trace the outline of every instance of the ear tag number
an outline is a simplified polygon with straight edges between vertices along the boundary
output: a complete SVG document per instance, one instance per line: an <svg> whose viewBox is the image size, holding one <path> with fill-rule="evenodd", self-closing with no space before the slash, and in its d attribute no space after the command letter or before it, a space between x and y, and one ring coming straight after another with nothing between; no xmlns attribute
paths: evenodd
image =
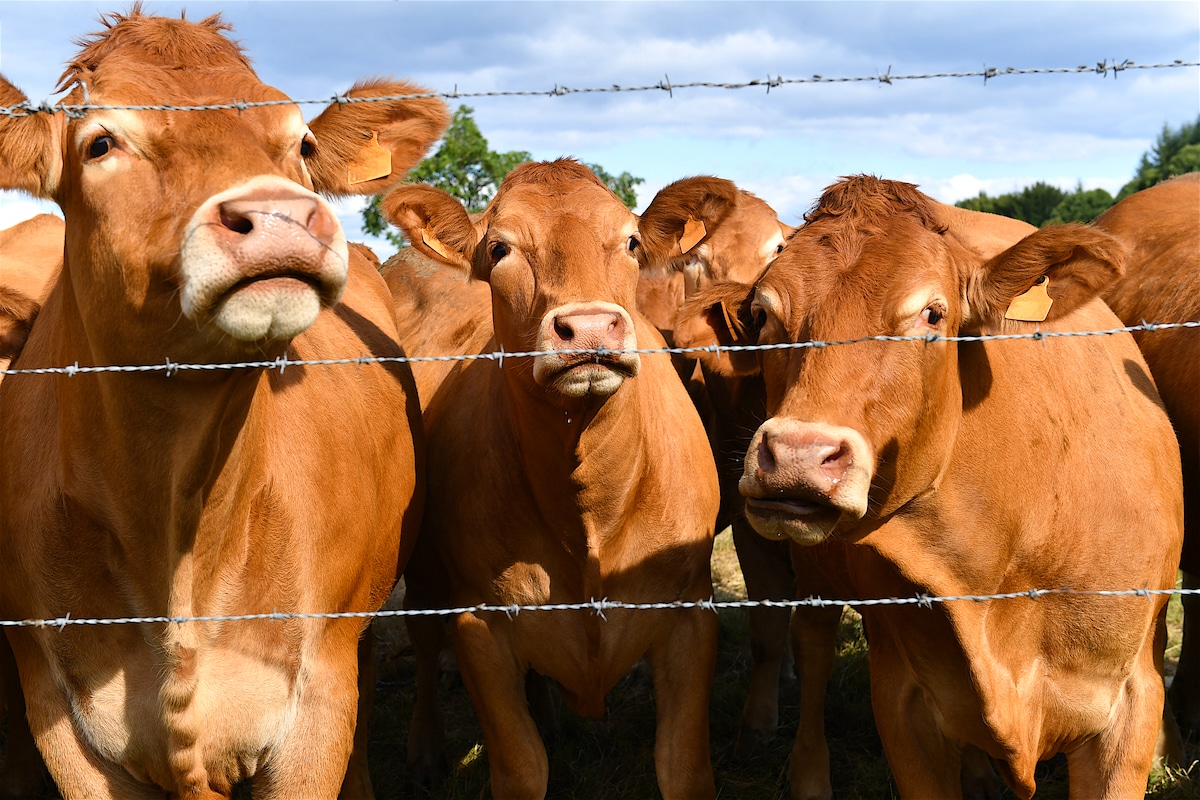
<svg viewBox="0 0 1200 800"><path fill-rule="evenodd" d="M682 253L686 254L705 238L707 231L704 223L689 216L684 226L683 234L679 240L679 244Z"/></svg>
<svg viewBox="0 0 1200 800"><path fill-rule="evenodd" d="M392 170L391 152L378 143L378 132L373 132L370 142L365 144L354 162L350 164L348 171L348 183L352 185L386 177L391 174Z"/></svg>
<svg viewBox="0 0 1200 800"><path fill-rule="evenodd" d="M1049 282L1047 277L1043 275L1039 279L1037 283L1026 292L1013 299L1005 314L1005 319L1017 321L1040 322L1045 320L1053 303L1047 292Z"/></svg>
<svg viewBox="0 0 1200 800"><path fill-rule="evenodd" d="M421 236L424 243L428 247L443 258L450 259L446 248L434 234L427 228L423 228Z"/></svg>

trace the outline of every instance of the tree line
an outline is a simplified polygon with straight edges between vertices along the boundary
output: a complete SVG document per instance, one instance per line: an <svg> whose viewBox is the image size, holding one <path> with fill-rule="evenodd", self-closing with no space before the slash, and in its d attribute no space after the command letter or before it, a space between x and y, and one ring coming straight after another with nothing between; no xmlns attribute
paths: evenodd
<svg viewBox="0 0 1200 800"><path fill-rule="evenodd" d="M1085 190L1080 182L1074 191L1068 192L1040 181L1019 191L991 197L982 191L977 197L960 201L954 205L962 208L998 214L1022 220L1036 226L1069 222L1090 222L1110 207L1129 195L1181 174L1200 171L1200 117L1195 122L1185 123L1176 131L1165 125L1155 144L1142 157L1134 176L1114 197L1104 189Z"/></svg>

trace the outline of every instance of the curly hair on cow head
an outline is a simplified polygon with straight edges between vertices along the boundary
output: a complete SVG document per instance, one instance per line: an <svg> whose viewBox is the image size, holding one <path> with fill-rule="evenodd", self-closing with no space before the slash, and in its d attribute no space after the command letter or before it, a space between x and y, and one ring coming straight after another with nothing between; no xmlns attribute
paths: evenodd
<svg viewBox="0 0 1200 800"><path fill-rule="evenodd" d="M183 12L178 19L144 14L140 0L124 14L114 12L101 15L99 19L106 29L75 40L75 44L82 49L69 64L59 79L56 92L65 92L97 68L102 61L118 50L133 49L143 60L168 68L185 68L201 64L207 67L234 67L253 71L250 60L239 43L223 34L234 29L218 14L214 14L196 23L187 20Z"/></svg>
<svg viewBox="0 0 1200 800"><path fill-rule="evenodd" d="M948 227L940 219L933 200L921 192L913 184L883 179L870 175L844 176L836 183L826 188L818 202L804 217L807 224L823 219L847 216L866 221L874 221L899 212L911 214L926 228L938 234L944 233Z"/></svg>

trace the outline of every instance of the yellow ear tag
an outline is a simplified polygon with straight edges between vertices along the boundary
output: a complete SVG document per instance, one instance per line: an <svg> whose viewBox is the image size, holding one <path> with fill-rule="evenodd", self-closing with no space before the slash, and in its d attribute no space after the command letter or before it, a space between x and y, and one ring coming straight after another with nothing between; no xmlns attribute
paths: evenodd
<svg viewBox="0 0 1200 800"><path fill-rule="evenodd" d="M689 216L684 226L684 230L679 242L681 252L685 254L695 247L708 234L704 223Z"/></svg>
<svg viewBox="0 0 1200 800"><path fill-rule="evenodd" d="M422 228L422 241L433 251L442 257L448 259L450 258L445 247L435 235L427 228Z"/></svg>
<svg viewBox="0 0 1200 800"><path fill-rule="evenodd" d="M1045 320L1054 300L1047 293L1049 282L1047 277L1043 275L1031 289L1013 299L1005 314L1006 319L1018 321L1040 322Z"/></svg>
<svg viewBox="0 0 1200 800"><path fill-rule="evenodd" d="M370 142L364 145L357 158L348 168L348 183L352 185L386 177L391 174L392 170L391 152L378 143L378 132L373 132Z"/></svg>

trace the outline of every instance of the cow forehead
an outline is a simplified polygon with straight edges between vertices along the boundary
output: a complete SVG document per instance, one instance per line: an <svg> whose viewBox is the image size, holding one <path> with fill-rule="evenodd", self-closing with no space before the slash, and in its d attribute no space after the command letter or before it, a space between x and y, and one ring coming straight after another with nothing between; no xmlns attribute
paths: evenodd
<svg viewBox="0 0 1200 800"><path fill-rule="evenodd" d="M573 181L565 184L532 184L515 186L498 198L488 226L489 233L514 236L528 240L523 243L530 248L560 247L578 239L580 244L596 242L606 247L617 241L626 239L636 231L637 217L606 189L596 184L582 181Z"/></svg>
<svg viewBox="0 0 1200 800"><path fill-rule="evenodd" d="M836 318L830 311L857 309L876 319L900 318L934 296L950 297L957 292L957 276L950 250L941 236L902 214L882 221L865 224L847 219L822 220L802 227L789 241L787 246L762 279L760 286L783 300L793 316L811 317L814 309L822 310L821 317Z"/></svg>

